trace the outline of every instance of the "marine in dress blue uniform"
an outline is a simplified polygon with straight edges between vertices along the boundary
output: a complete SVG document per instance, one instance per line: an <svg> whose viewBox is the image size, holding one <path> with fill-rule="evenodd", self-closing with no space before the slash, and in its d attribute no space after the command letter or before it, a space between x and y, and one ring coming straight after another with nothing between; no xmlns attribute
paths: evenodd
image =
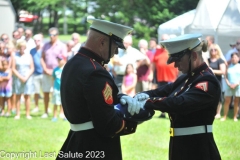
<svg viewBox="0 0 240 160"><path fill-rule="evenodd" d="M61 80L61 96L63 109L66 117L70 124L71 129L70 130L68 136L59 153L57 159L97 159L118 160L122 159L120 139L120 136L130 134L135 132L137 127L137 122L133 121L129 121L124 118L122 113L115 109L114 110L114 105L118 104L122 95L118 95L118 89L108 71L104 68L104 64L107 64L117 48L124 48L122 42L122 38L132 31L132 28L107 21L92 18L88 18L88 22L91 23L89 35L85 45L81 47L79 51L71 60L67 62L63 70Z"/></svg>
<svg viewBox="0 0 240 160"><path fill-rule="evenodd" d="M157 110L168 113L171 124L170 129L169 158L171 160L220 160L221 158L217 147L215 143L212 131L213 131L212 126L214 119L221 92L220 84L212 72L202 59L201 52L206 50L207 43L198 39L202 36L199 34L186 34L160 43L169 50L170 56L167 63L175 62L175 67L184 72L174 83L163 86L159 88L142 93L147 95L151 98L144 100L141 108L145 108ZM185 62L185 69L182 67Z"/></svg>

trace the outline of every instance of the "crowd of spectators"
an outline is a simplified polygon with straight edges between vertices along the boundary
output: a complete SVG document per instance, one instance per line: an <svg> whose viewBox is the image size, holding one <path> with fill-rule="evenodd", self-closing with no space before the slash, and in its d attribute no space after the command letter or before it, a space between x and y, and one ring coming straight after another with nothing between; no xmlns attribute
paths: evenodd
<svg viewBox="0 0 240 160"><path fill-rule="evenodd" d="M0 116L7 117L13 116L17 120L21 118L20 109L22 102L25 106L25 114L27 119L32 119L31 114L39 112L39 99L43 97L44 113L40 118L49 118L51 110L49 106L50 100L53 107L53 115L52 121L56 121L58 116L63 119L65 118L61 105L60 92L60 81L62 68L63 68L66 61L76 54L81 45L80 40L80 36L77 32L72 34L72 39L66 43L59 40L58 35L59 35L58 28L53 27L49 29L49 38L45 38L45 43L43 34L38 33L33 36L32 30L19 27L18 29L14 30L11 37L5 33L1 34L0 47L0 61L1 59L0 68ZM31 106L31 97L34 101ZM59 109L59 114L56 113Z"/></svg>
<svg viewBox="0 0 240 160"><path fill-rule="evenodd" d="M44 113L40 118L49 118L51 110L49 104L51 100L54 111L52 121L57 121L57 110L59 110L59 118L66 119L61 106L60 91L59 92L61 72L64 64L74 56L82 45L80 41L80 35L77 33L73 33L70 40L65 42L60 41L58 37L59 33L57 28L49 28L49 35L49 41L44 42L43 34L40 33L33 35L32 30L20 27L13 32L11 37L5 33L1 34L0 47L0 115L7 117L14 115L16 119L20 119L20 103L23 101L25 108L26 119L32 119L31 113L36 113L40 111L39 106L39 99L43 97ZM174 63L167 66L168 52L165 48L158 44L157 40L154 36L148 41L144 39L139 40L137 48L132 47L133 39L131 35L127 35L123 40L126 50L119 49L118 52L105 67L113 77L119 89L119 92L134 96L136 93L160 87L166 84L174 82L181 73L174 67ZM234 109L234 121L237 121L240 97L240 71L239 67L240 47L240 39L235 43L230 43L229 51L225 54L222 53L221 48L218 44L214 43L214 36L207 36L208 44L208 51L203 54L203 58L212 70L221 84L222 90L222 94L216 114L215 118L219 118L223 121L226 120L229 108L233 103ZM175 37L174 35L162 34L161 41ZM222 104L224 104L224 113L222 118L221 118ZM162 113L159 117L165 118L166 114ZM35 101L31 104L31 98Z"/></svg>
<svg viewBox="0 0 240 160"><path fill-rule="evenodd" d="M135 86L135 93L144 91L158 87L174 82L182 73L177 70L174 66L174 63L167 65L168 51L163 47L158 44L156 38L151 38L149 42L150 46L148 46L147 40L141 39L138 44L138 48L132 47L132 39L129 34L124 40L124 45L126 48L126 50L119 50L119 54L114 56L111 65L111 73L115 79L117 84L121 86L120 89L126 88L126 78L123 81L122 77L126 77L126 74L124 76L124 71L128 70L130 63L134 68L134 72L137 76L137 82ZM208 36L205 38L208 42L208 51L202 53L203 58L205 62L212 70L221 85L222 91L222 95L220 99L215 118L221 118L221 122L222 121L225 121L227 116L228 110L229 107L234 106L234 121L238 121L237 120L239 110L240 88L240 70L238 69L240 52L240 38L234 45L232 42L229 44L230 48L226 54L223 54L220 46L216 44L213 36ZM167 40L176 36L172 35L162 34L161 41ZM160 118L164 118L166 117L165 113L161 113ZM225 112L223 118L221 116L221 112ZM222 106L224 103L224 111L222 111ZM127 92L119 91L125 93ZM230 81L228 77L230 77ZM131 84L131 88L133 87Z"/></svg>

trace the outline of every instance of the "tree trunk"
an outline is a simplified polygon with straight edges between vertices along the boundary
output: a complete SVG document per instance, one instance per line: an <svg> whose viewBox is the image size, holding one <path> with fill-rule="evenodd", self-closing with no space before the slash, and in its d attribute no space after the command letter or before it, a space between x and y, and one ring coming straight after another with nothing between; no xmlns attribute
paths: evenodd
<svg viewBox="0 0 240 160"><path fill-rule="evenodd" d="M36 20L34 20L33 25L33 32L34 34L39 32L40 30L40 21L42 17L41 16L41 12L39 9L37 12L38 19Z"/></svg>
<svg viewBox="0 0 240 160"><path fill-rule="evenodd" d="M43 33L43 14L42 16L43 12L41 11L40 10L39 19L39 30L38 31L42 33Z"/></svg>
<svg viewBox="0 0 240 160"><path fill-rule="evenodd" d="M57 27L58 29L58 21L59 17L58 14L58 10L56 9L54 9L54 12L53 19L54 17L53 21L54 27ZM56 3L55 8L57 8L57 4Z"/></svg>
<svg viewBox="0 0 240 160"><path fill-rule="evenodd" d="M52 26L52 9L50 5L49 6L49 10L48 8L49 12L49 27L47 28L51 28Z"/></svg>
<svg viewBox="0 0 240 160"><path fill-rule="evenodd" d="M65 11L66 13L66 4L63 0L63 21L64 19L63 24L63 34L66 35L68 34L68 30L67 17Z"/></svg>
<svg viewBox="0 0 240 160"><path fill-rule="evenodd" d="M77 32L77 23L78 25L77 20L77 14L76 7L74 7L73 14L74 22L74 24L73 28L74 26L73 31L76 32Z"/></svg>

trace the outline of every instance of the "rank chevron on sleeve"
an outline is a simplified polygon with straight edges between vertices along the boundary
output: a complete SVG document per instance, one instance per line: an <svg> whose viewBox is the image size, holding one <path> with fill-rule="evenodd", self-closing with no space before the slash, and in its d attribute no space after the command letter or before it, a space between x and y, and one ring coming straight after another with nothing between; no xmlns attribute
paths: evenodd
<svg viewBox="0 0 240 160"><path fill-rule="evenodd" d="M200 82L202 83L198 83L195 87L200 89L206 92L208 91L208 82Z"/></svg>

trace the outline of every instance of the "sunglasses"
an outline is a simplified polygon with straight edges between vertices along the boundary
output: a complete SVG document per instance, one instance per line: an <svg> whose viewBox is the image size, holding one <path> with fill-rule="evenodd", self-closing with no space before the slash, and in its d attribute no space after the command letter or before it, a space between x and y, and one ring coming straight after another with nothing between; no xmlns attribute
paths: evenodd
<svg viewBox="0 0 240 160"><path fill-rule="evenodd" d="M1 38L2 41L7 40L9 39L7 38Z"/></svg>
<svg viewBox="0 0 240 160"><path fill-rule="evenodd" d="M217 49L212 49L209 51L213 52L211 51L215 51L216 53Z"/></svg>
<svg viewBox="0 0 240 160"><path fill-rule="evenodd" d="M58 35L59 34L49 34L50 37L54 37Z"/></svg>

